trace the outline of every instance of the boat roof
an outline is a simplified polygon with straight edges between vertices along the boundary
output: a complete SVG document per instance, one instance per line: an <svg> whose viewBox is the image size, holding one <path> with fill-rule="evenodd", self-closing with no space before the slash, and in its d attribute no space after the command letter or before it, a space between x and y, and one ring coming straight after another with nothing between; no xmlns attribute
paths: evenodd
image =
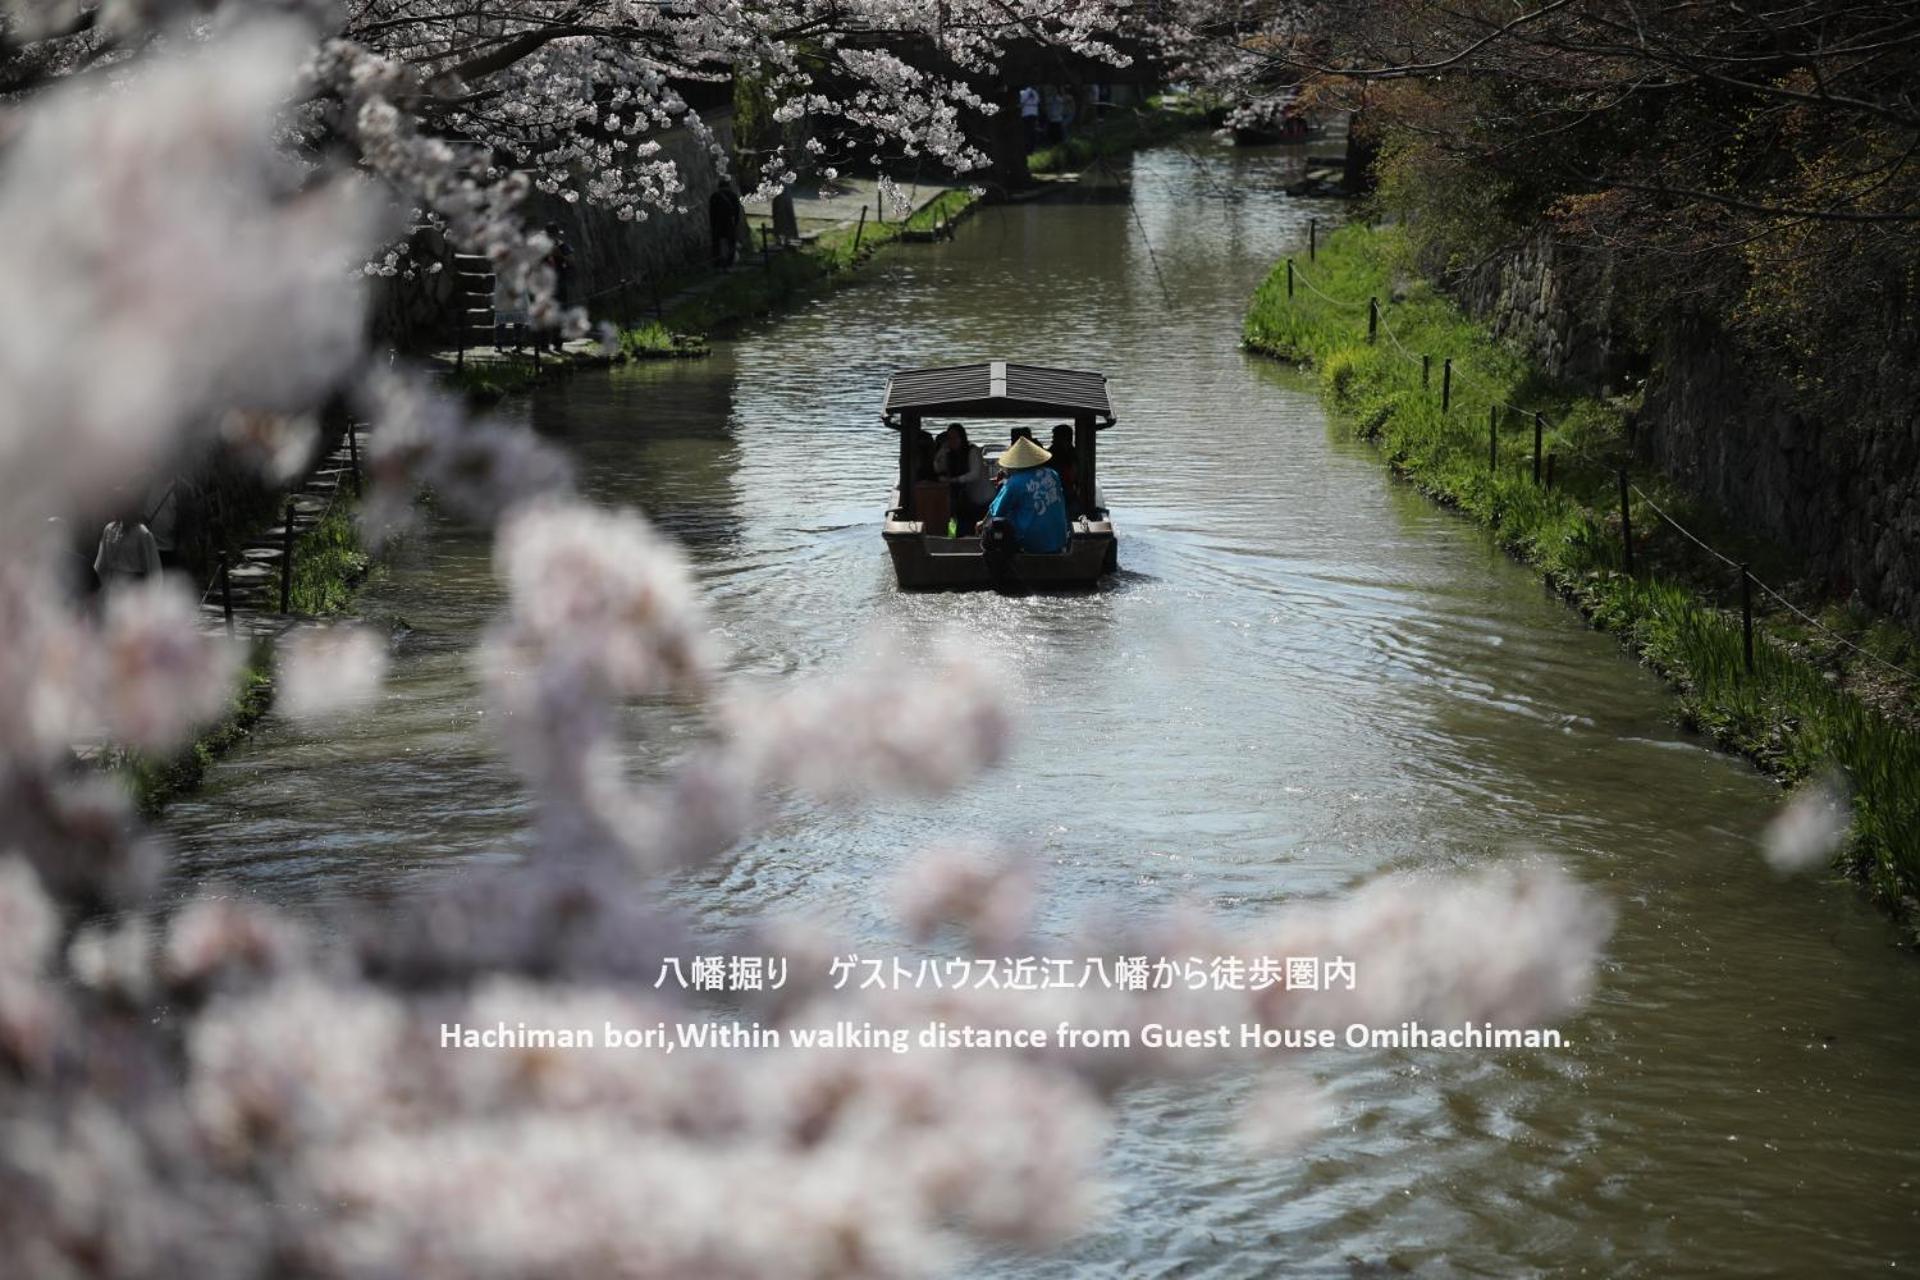
<svg viewBox="0 0 1920 1280"><path fill-rule="evenodd" d="M1105 375L1093 372L1020 364L1003 360L961 365L897 371L888 382L883 411L889 419L898 414L968 418L1075 417L1090 414L1113 422Z"/></svg>

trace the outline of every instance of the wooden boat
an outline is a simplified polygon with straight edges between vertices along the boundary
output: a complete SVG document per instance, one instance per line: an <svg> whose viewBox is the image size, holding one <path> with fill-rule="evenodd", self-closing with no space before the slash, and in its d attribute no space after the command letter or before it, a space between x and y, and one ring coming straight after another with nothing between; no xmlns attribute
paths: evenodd
<svg viewBox="0 0 1920 1280"><path fill-rule="evenodd" d="M1100 504L1096 473L1098 432L1114 425L1104 374L993 361L958 366L897 371L888 382L882 420L899 434L899 471L882 531L901 588L912 590L999 590L1005 592L1086 590L1117 567L1117 541L1107 510ZM1071 523L1067 548L1059 553L990 555L974 532L950 529L953 499L947 482L921 480L921 430L937 432L951 421L1038 419L1070 423L1074 426L1076 505L1082 514Z"/></svg>

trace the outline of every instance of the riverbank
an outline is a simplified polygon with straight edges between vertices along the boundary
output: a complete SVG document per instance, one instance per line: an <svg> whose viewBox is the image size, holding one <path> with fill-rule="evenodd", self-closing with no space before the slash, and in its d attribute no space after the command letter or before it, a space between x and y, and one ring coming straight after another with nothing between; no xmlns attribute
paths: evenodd
<svg viewBox="0 0 1920 1280"><path fill-rule="evenodd" d="M1839 774L1852 794L1853 825L1837 862L1900 921L1909 940L1920 940L1920 735L1920 693L1901 668L1913 669L1913 638L1885 621L1801 593L1791 550L1752 542L1633 462L1629 430L1635 399L1600 400L1551 383L1411 271L1405 240L1396 230L1351 225L1332 236L1311 263L1296 259L1290 298L1285 261L1259 286L1245 319L1244 340L1249 350L1313 366L1331 410L1418 487L1491 529L1503 547L1534 567L1596 625L1613 633L1675 686L1683 721L1791 784ZM1753 662L1748 669L1739 604L1740 574L1725 561L1742 563L1786 600L1757 585ZM1632 571L1624 549L1619 468L1628 468ZM1543 475L1533 478L1535 415L1539 415ZM1380 303L1376 336L1369 341L1369 298Z"/></svg>
<svg viewBox="0 0 1920 1280"><path fill-rule="evenodd" d="M137 752L111 747L98 758L101 765L124 778L139 811L148 818L158 814L170 801L198 787L210 765L241 744L272 708L274 696L273 672L277 639L294 627L341 617L350 609L357 594L377 572L378 564L360 542L357 520L358 497L337 490L342 482L338 464L351 465L351 458L336 456L323 465L322 475L330 465L334 493L311 526L295 534L287 614L247 616L244 605L235 610L236 631L247 639L248 651L240 679L226 712L183 747L168 753Z"/></svg>
<svg viewBox="0 0 1920 1280"><path fill-rule="evenodd" d="M1048 175L1075 171L1129 154L1144 147L1171 140L1182 134L1211 127L1207 106L1187 95L1160 95L1149 100L1144 106L1108 107L1106 118L1069 136L1064 142L1036 149L1026 158L1029 174Z"/></svg>

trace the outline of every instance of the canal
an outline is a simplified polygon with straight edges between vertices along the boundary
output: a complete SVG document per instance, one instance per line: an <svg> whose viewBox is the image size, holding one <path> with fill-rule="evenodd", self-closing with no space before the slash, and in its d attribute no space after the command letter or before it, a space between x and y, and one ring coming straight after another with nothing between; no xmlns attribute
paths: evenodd
<svg viewBox="0 0 1920 1280"><path fill-rule="evenodd" d="M1003 669L1022 732L1012 761L941 802L826 811L798 804L724 867L671 889L687 908L727 924L772 910L831 912L856 939L884 936L875 888L911 851L948 836L979 835L1034 849L1048 868L1050 921L1197 901L1230 918L1329 894L1385 871L1445 872L1510 859L1553 858L1606 892L1620 921L1597 997L1556 1054L1322 1052L1303 1061L1329 1097L1330 1126L1290 1156L1257 1155L1233 1141L1241 1079L1150 1087L1122 1097L1104 1221L1058 1258L978 1260L965 1274L998 1277L1422 1274L1824 1274L1920 1264L1920 969L1850 887L1770 874L1755 845L1777 789L1673 726L1666 692L1464 522L1428 504L1328 422L1308 381L1235 347L1246 295L1326 207L1285 199L1275 158L1191 143L1141 154L1132 164L1134 202L986 208L948 244L898 252L893 268L716 347L713 359L582 374L506 408L573 452L594 498L642 507L691 549L742 678L776 681L836 667L865 644L953 637ZM406 621L388 692L377 709L320 731L273 720L165 817L189 873L295 906L376 892L423 892L466 867L518 857L525 802L495 746L465 652L499 601L483 535L435 523L362 599L367 615ZM1102 437L1103 484L1119 525L1123 574L1085 598L906 597L895 590L876 526L895 456L876 409L891 368L1002 357L1109 371L1119 425ZM655 711L635 714L635 767L675 752L691 726Z"/></svg>

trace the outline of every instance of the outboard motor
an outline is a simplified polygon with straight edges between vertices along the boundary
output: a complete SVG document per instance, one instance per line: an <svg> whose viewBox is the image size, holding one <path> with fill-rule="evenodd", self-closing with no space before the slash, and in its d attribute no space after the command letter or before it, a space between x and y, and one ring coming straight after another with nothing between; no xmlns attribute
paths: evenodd
<svg viewBox="0 0 1920 1280"><path fill-rule="evenodd" d="M1021 594L1023 590L1014 568L1014 557L1018 551L1018 542L1011 522L1001 518L991 518L982 523L979 534L983 556L989 579L996 591L1005 594Z"/></svg>

